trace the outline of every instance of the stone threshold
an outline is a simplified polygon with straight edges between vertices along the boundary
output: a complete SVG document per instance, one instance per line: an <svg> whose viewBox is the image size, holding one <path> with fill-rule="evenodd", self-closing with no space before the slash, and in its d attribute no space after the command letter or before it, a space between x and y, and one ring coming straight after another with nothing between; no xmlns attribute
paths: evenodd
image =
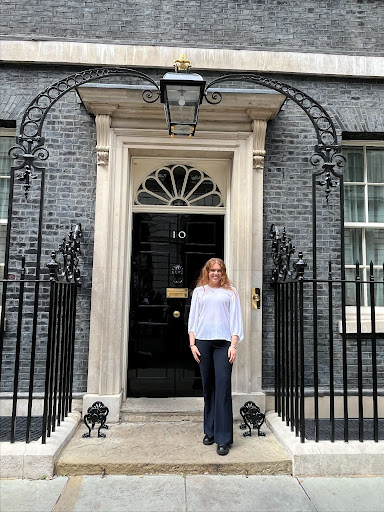
<svg viewBox="0 0 384 512"><path fill-rule="evenodd" d="M203 411L204 405L203 398L197 397L172 397L168 398L128 398L123 402L120 413L120 418L122 422L144 422L173 421L201 421L203 417Z"/></svg>
<svg viewBox="0 0 384 512"><path fill-rule="evenodd" d="M85 427L79 429L60 457L55 466L55 474L68 476L121 474L132 475L155 474L230 474L253 475L274 475L291 474L292 470L291 460L266 426L264 429L266 437L258 437L256 430L251 437L245 437L237 422L234 426L234 442L227 456L219 456L216 452L216 444L207 447L202 444L203 432L202 421L166 421L126 422L111 424L109 430L103 430L106 438L97 438L96 426L90 438L83 438Z"/></svg>

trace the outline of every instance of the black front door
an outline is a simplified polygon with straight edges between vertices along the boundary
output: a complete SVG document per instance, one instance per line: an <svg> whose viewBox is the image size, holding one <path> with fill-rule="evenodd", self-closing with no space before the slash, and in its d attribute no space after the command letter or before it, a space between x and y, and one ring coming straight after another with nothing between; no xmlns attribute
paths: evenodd
<svg viewBox="0 0 384 512"><path fill-rule="evenodd" d="M202 266L211 257L223 257L223 245L224 217L219 215L196 215L137 213L133 215L132 265L128 373L128 396L141 397L202 396L202 389L199 369L190 353L187 330L187 325L191 295Z"/></svg>

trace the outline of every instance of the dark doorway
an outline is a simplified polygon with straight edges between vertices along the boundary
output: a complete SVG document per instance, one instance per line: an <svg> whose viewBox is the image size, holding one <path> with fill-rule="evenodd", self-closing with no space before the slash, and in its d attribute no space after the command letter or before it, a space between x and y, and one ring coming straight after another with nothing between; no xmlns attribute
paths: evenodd
<svg viewBox="0 0 384 512"><path fill-rule="evenodd" d="M128 373L128 396L141 397L203 396L199 369L190 352L187 329L191 295L202 266L211 257L223 257L224 239L224 217L220 215L196 215L137 213L133 215L133 229L131 291Z"/></svg>

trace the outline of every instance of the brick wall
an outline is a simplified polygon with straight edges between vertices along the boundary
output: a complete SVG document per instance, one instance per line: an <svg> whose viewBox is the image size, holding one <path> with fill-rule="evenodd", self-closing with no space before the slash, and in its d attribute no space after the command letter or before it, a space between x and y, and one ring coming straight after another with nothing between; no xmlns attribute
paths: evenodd
<svg viewBox="0 0 384 512"><path fill-rule="evenodd" d="M43 273L47 273L46 265L50 259L50 251L58 249L58 245L67 234L71 226L80 221L83 229L82 252L79 264L83 278L83 285L79 291L76 335L74 391L86 390L92 265L96 174L96 157L95 153L96 139L94 120L85 109L74 92L70 92L55 104L48 115L45 125L46 147L50 154L46 167L45 205L44 210L42 264ZM0 119L15 119L19 125L24 111L33 97L47 86L72 73L74 69L38 66L10 66L4 67L0 75ZM24 190L21 184L16 183L12 228L10 263L10 274L19 276L21 254L26 255L27 278L33 278L36 259L36 243L38 224L40 189L40 176L33 181L28 201L24 200ZM47 316L47 290L45 286L40 307L43 321L39 322L36 389L41 391L42 385L41 377L44 365ZM29 376L29 346L31 342L31 313L24 318L22 339L21 382L20 389L25 391ZM12 389L14 338L5 336L5 359L2 387L6 390ZM7 334L14 332L17 319L16 303L10 303L7 313ZM26 295L26 306L31 312L32 291Z"/></svg>
<svg viewBox="0 0 384 512"><path fill-rule="evenodd" d="M48 261L51 249L55 249L73 222L81 222L84 232L82 257L80 262L84 284L80 292L76 339L74 391L81 392L86 390L94 216L96 168L94 121L79 102L75 93L68 93L52 109L47 119L45 134L50 155L47 166L46 201L44 217L44 231L43 264ZM263 386L271 389L274 380L273 295L268 285L271 271L269 228L272 223L286 228L298 250L302 250L309 265L307 275L311 273L311 178L313 169L309 161L316 142L314 130L308 118L298 106L288 101L278 116L268 124L264 181L264 281L263 304ZM384 117L379 113L384 90L384 81L281 76L278 78L297 87L316 99L330 114L335 121L338 131L384 132ZM0 74L0 118L20 121L24 110L33 97L47 86L79 69L71 67L4 65ZM11 260L11 272L20 267L19 258L24 251L31 266L34 260L38 210L37 206L39 178L34 181L29 203L25 202L21 185L16 188ZM319 212L319 257L318 268L326 273L326 263L330 257L338 264L340 235L338 212L338 190L331 194L329 207L325 207L325 196L320 189L318 202ZM14 345L9 341L6 347L5 378L2 383L10 390L13 367L11 361ZM10 311L9 320L10 331L16 320L15 312ZM162 71L143 70L158 79ZM22 373L25 381L28 370L28 360ZM23 346L27 347L29 338L26 330ZM121 82L123 77L114 77L113 82ZM207 80L219 75L211 75Z"/></svg>
<svg viewBox="0 0 384 512"><path fill-rule="evenodd" d="M264 281L263 304L263 387L272 390L274 383L274 346L273 291L269 283L272 269L271 250L271 241L269 237L269 230L272 223L280 227L285 227L296 248L296 252L292 259L296 261L299 250L304 252L304 258L308 264L305 275L312 278L312 173L315 168L309 162L316 141L311 123L297 106L288 101L278 116L268 124L264 178ZM280 79L297 87L317 100L328 112L334 121L341 140L341 131L366 132L384 132L384 119L378 107L384 92L384 81L339 79L333 78L314 79L310 77L279 77ZM317 187L317 238L318 278L327 278L327 263L330 259L334 265L334 275L339 277L340 250L339 189L332 190L328 206L326 205L324 187ZM311 338L312 326L312 307L309 300L306 304L306 343L308 368L312 370L313 343ZM327 341L319 336L320 351L323 355L320 371L320 383L326 383L328 370ZM340 337L337 333L337 321L341 320L340 291L334 296L334 307L340 314L334 318L335 345L336 359L340 359ZM325 325L327 302L327 291L320 292L318 320L320 325ZM379 376L383 385L384 374L382 364L384 357L384 338L378 342L379 359ZM369 366L369 349L365 348L364 365ZM351 371L355 376L355 359L350 358ZM340 373L337 377L337 383L341 383Z"/></svg>
<svg viewBox="0 0 384 512"><path fill-rule="evenodd" d="M139 0L82 0L57 1L47 0L3 0L0 4L0 37L15 39L41 40L50 39L103 42L112 42L118 44L174 45L217 48L294 51L375 55L382 55L382 22L384 15L384 3L380 0L354 0L326 2L322 0L253 0L216 1L192 0L188 2L181 0L149 0L144 2Z"/></svg>

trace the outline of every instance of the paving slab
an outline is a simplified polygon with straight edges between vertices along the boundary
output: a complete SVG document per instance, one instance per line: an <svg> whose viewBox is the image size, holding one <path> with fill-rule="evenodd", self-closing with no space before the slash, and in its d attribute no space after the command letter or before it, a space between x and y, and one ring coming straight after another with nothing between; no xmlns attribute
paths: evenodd
<svg viewBox="0 0 384 512"><path fill-rule="evenodd" d="M311 478L299 479L300 483L316 508L318 512L382 512L384 509L384 477L379 477L361 478L357 477L353 478L348 478L344 477L338 478Z"/></svg>
<svg viewBox="0 0 384 512"><path fill-rule="evenodd" d="M66 477L60 477L50 480L27 480L23 479L7 480L6 479L0 480L0 510L3 512L51 512L59 498L68 480Z"/></svg>
<svg viewBox="0 0 384 512"><path fill-rule="evenodd" d="M92 510L114 512L157 512L161 511L178 512L186 510L185 505L185 479L181 476L172 475L140 476L115 475L102 478L98 476L92 476L84 477L76 502L73 509L62 509L68 512L88 512Z"/></svg>
<svg viewBox="0 0 384 512"><path fill-rule="evenodd" d="M205 511L214 512L253 512L257 511L270 512L315 512L316 510L311 503L303 489L295 478L287 476L240 476L230 475L226 476L218 475L195 475L187 477L186 492L187 508L188 512L201 512Z"/></svg>
<svg viewBox="0 0 384 512"><path fill-rule="evenodd" d="M245 438L237 423L234 427L234 443L226 457L220 456L216 454L216 445L206 446L202 445L203 433L202 422L183 421L171 422L156 422L151 421L142 423L138 422L129 423L111 424L109 430L105 431L107 438L98 438L96 429L92 433L91 438L82 438L83 433L87 431L85 426L81 426L56 463L56 474L60 475L147 474L291 474L291 460L266 426L263 430L267 433L265 437L258 437L255 430L252 436Z"/></svg>

